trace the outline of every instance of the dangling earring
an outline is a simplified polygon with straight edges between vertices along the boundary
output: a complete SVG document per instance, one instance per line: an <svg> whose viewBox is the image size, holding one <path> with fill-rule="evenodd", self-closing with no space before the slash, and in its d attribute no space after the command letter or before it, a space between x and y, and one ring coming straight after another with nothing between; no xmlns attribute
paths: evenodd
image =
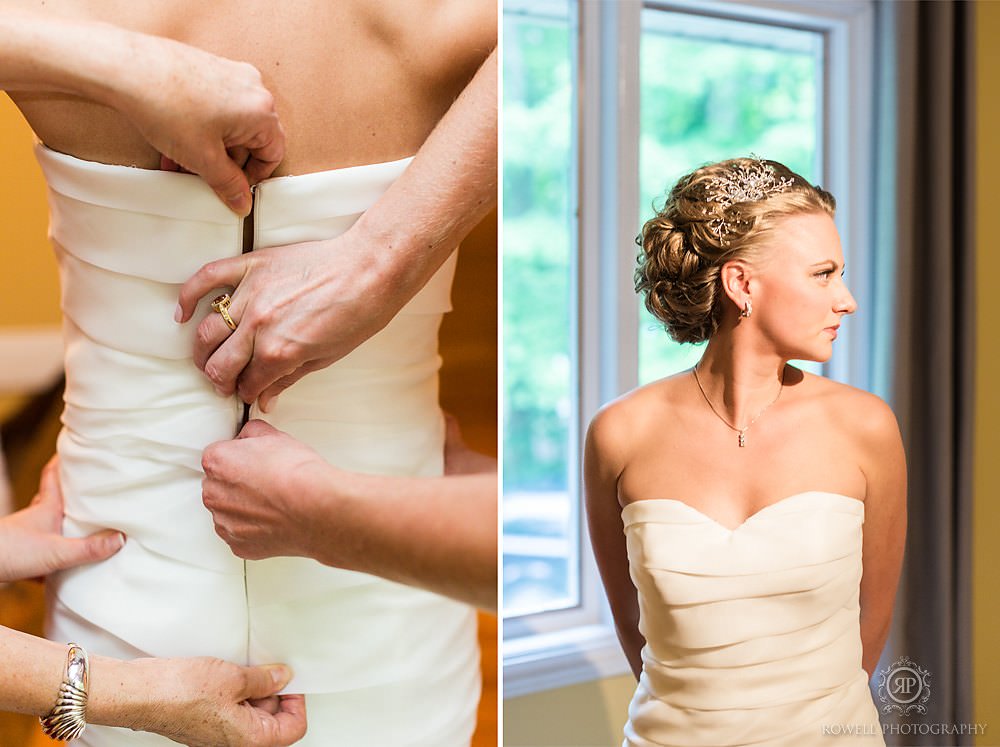
<svg viewBox="0 0 1000 747"><path fill-rule="evenodd" d="M744 309L739 313L740 317L745 318L750 318L752 311L752 307L751 300L748 298L745 303Z"/></svg>

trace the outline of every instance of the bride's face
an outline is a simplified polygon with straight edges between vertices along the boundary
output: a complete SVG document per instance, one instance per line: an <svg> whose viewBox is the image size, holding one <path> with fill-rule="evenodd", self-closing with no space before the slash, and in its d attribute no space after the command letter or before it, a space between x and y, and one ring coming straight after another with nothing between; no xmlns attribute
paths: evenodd
<svg viewBox="0 0 1000 747"><path fill-rule="evenodd" d="M753 315L759 328L784 358L823 361L829 360L842 317L855 311L857 304L843 280L844 260L838 232L831 217L824 213L812 213L788 217L775 227L772 244L765 249L766 256L756 269L752 293Z"/></svg>

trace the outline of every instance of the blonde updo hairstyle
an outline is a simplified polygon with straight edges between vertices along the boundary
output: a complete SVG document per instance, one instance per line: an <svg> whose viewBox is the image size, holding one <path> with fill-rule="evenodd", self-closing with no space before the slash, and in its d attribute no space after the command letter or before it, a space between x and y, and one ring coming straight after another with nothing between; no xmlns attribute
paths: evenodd
<svg viewBox="0 0 1000 747"><path fill-rule="evenodd" d="M831 194L777 162L750 158L739 158L706 165L681 178L672 189L662 209L644 225L637 242L641 246L635 278L635 291L644 294L645 306L663 325L673 339L681 343L698 343L709 339L718 329L727 297L722 288L720 274L723 264L733 260L753 260L766 250L772 232L781 219L798 214L824 212L833 217L836 202ZM771 174L764 183L781 185L761 198L739 201L740 186L746 186L746 174L760 174L769 169ZM738 186L727 191L728 199L719 199L720 188L726 184Z"/></svg>

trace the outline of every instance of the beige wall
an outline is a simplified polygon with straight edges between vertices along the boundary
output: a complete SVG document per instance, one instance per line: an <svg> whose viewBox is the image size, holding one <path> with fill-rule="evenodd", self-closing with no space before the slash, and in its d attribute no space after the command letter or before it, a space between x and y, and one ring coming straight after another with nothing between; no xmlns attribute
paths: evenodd
<svg viewBox="0 0 1000 747"><path fill-rule="evenodd" d="M635 687L635 680L631 674L505 700L503 714L503 744L507 747L607 747L620 744L628 705Z"/></svg>
<svg viewBox="0 0 1000 747"><path fill-rule="evenodd" d="M1000 337L997 333L996 291L991 285L1000 275L1000 255L996 243L996 203L1000 165L1000 141L996 134L996 123L1000 121L1000 98L996 91L1000 75L1000 2L977 3L977 145L979 166L977 176L977 415L975 427L974 492L975 505L973 591L974 601L973 636L975 721L991 724L985 735L977 740L978 747L1000 745L1000 625L1000 594L995 593L995 578L1000 565L1000 480L1000 391ZM627 675L504 701L504 744L513 747L583 746L620 744L621 729L634 680Z"/></svg>

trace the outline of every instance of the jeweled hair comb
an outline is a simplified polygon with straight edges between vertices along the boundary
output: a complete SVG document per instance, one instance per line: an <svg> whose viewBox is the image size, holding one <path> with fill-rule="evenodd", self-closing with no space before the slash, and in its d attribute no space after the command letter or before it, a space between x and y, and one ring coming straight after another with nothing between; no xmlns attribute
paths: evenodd
<svg viewBox="0 0 1000 747"><path fill-rule="evenodd" d="M724 210L736 204L759 201L784 192L794 184L792 179L778 176L771 165L756 157L750 164L741 162L734 165L728 173L711 179L705 186L705 201L716 203ZM746 221L728 220L722 217L716 217L709 221L709 230L721 240L725 240L726 235L737 232L739 226Z"/></svg>

